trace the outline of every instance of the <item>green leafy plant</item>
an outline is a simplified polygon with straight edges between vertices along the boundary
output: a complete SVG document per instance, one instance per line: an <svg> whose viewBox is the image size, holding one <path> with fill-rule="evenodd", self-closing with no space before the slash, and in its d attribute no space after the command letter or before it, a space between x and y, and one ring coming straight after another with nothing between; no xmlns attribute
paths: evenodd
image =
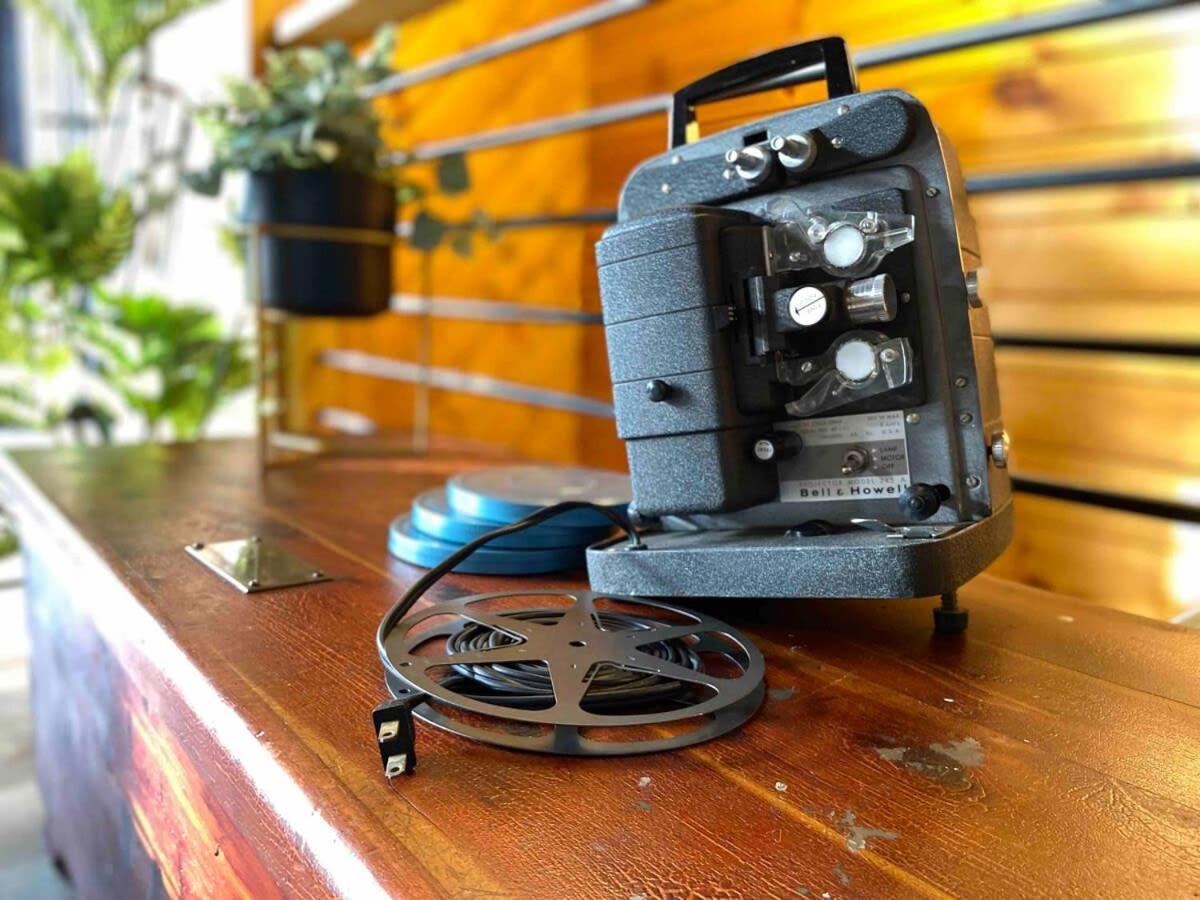
<svg viewBox="0 0 1200 900"><path fill-rule="evenodd" d="M134 220L128 193L106 190L85 153L74 153L61 162L24 171L0 164L0 362L9 364L0 383L0 426L48 429L66 420L66 413L39 397L36 381L57 375L76 357L72 346L74 313L85 308L88 287L112 272L128 253L133 241Z"/></svg>
<svg viewBox="0 0 1200 900"><path fill-rule="evenodd" d="M147 438L157 437L160 424L169 421L176 439L190 440L198 437L214 411L235 392L250 385L254 368L247 341L227 335L220 321L211 311L199 305L172 303L160 296L95 293L96 307L78 322L79 339L102 378L118 392L125 404L142 418Z"/></svg>
<svg viewBox="0 0 1200 900"><path fill-rule="evenodd" d="M64 296L72 287L91 284L113 271L130 250L136 224L128 193L105 189L85 152L75 152L59 163L23 170L0 164L0 294L24 293L44 285L55 299Z"/></svg>
<svg viewBox="0 0 1200 900"><path fill-rule="evenodd" d="M188 183L199 192L217 194L223 173L229 170L266 171L331 168L377 177L388 175L378 162L383 147L378 116L362 90L389 74L388 62L395 45L395 28L386 26L378 30L367 52L357 60L342 42L331 42L319 48L303 46L265 53L265 71L261 80L228 82L226 102L209 105L199 110L199 121L213 142L214 160L205 172L188 175Z"/></svg>
<svg viewBox="0 0 1200 900"><path fill-rule="evenodd" d="M115 270L131 249L136 223L127 192L105 189L87 155L76 152L61 162L24 171L0 165L0 362L18 364L19 371L0 381L0 426L46 428L69 423L77 432L89 421L107 438L115 414L95 397L78 398L65 408L40 400L35 381L55 375L74 360L87 372L105 382L143 422L148 436L153 436L163 421L171 422L176 439L195 437L218 405L251 381L251 360L244 342L227 336L214 313L195 305L174 306L158 296L107 295L96 284Z"/></svg>
<svg viewBox="0 0 1200 900"><path fill-rule="evenodd" d="M214 145L213 161L207 169L185 175L186 184L200 193L215 195L220 191L224 174L229 171L270 172L291 169L332 169L359 173L395 184L398 203L418 205L410 242L415 249L430 251L445 240L461 255L469 255L472 229L487 229L487 217L477 212L468 223L451 226L427 210L428 189L423 185L403 178L382 156L385 146L380 131L381 122L365 90L393 73L388 62L395 48L395 27L387 24L377 31L364 55L356 59L344 43L264 51L264 76L259 80L227 82L227 100L200 108L197 117ZM451 153L437 161L434 186L443 196L464 193L471 186L465 156ZM221 235L221 244L240 258L240 238L232 231Z"/></svg>
<svg viewBox="0 0 1200 900"><path fill-rule="evenodd" d="M148 42L155 32L187 13L213 0L73 0L74 16L47 0L19 0L60 42L87 85L98 106L106 110L116 87L132 74L134 57Z"/></svg>

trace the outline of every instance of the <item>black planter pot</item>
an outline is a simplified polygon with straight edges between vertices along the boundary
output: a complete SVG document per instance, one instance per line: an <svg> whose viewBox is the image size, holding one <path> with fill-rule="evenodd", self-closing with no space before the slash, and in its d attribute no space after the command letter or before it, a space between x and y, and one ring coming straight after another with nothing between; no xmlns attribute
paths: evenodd
<svg viewBox="0 0 1200 900"><path fill-rule="evenodd" d="M362 230L379 233L381 242L321 240L264 233L260 238L258 262L262 304L295 314L318 316L369 316L387 310L392 290L392 243L396 213L395 193L392 186L363 175L329 170L288 170L250 174L242 220L255 224L314 226Z"/></svg>

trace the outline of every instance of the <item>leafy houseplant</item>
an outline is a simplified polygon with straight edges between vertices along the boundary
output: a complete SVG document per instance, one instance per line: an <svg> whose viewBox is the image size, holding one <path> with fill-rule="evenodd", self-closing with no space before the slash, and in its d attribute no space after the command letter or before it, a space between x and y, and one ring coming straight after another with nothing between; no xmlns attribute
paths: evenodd
<svg viewBox="0 0 1200 900"><path fill-rule="evenodd" d="M85 153L75 153L59 163L27 170L0 165L0 362L7 377L0 380L0 426L48 428L67 422L79 432L85 419L106 436L114 415L101 400L89 395L56 402L31 379L49 380L75 361L81 380L98 380L142 419L149 436L161 421L171 422L176 439L195 437L217 406L249 381L249 361L243 341L227 337L214 313L195 306L171 306L158 297L106 296L95 285L115 270L130 250L136 222L128 193L105 189ZM13 368L24 371L12 379Z"/></svg>
<svg viewBox="0 0 1200 900"><path fill-rule="evenodd" d="M207 171L189 176L189 185L202 192L217 193L224 171L245 169L250 175L243 217L247 223L266 226L259 242L258 275L264 304L296 313L319 315L370 315L386 309L391 291L391 241L396 215L396 185L379 159L383 148L379 119L362 90L390 73L387 63L394 46L394 30L381 28L367 52L357 60L342 43L267 52L262 80L230 83L226 102L202 108L199 119L214 143L214 161ZM286 226L311 226L375 232L375 240L335 240L306 236L301 229L288 236Z"/></svg>
<svg viewBox="0 0 1200 900"><path fill-rule="evenodd" d="M206 308L188 304L174 304L159 296L112 295L96 292L97 307L93 314L80 322L80 336L107 383L118 392L127 406L141 415L148 439L155 438L160 422L169 421L176 439L194 440L213 411L228 394L251 384L254 363L244 341L226 336L218 319Z"/></svg>
<svg viewBox="0 0 1200 900"><path fill-rule="evenodd" d="M68 419L70 415L34 387L33 379L49 379L63 371L73 358L72 345L76 320L86 313L89 286L112 272L128 253L133 241L135 221L129 194L105 189L86 154L77 151L60 163L26 170L0 165L0 362L6 363L6 376L0 384L0 426L46 429ZM111 414L99 409L92 418L105 434ZM84 409L86 405L74 404L73 409Z"/></svg>
<svg viewBox="0 0 1200 900"><path fill-rule="evenodd" d="M78 71L100 109L107 111L115 89L130 75L138 52L143 50L155 32L190 11L213 0L73 0L74 16L68 18L52 0L18 0L21 4L32 12L46 29L56 37Z"/></svg>
<svg viewBox="0 0 1200 900"><path fill-rule="evenodd" d="M16 295L28 300L39 291L59 300L110 273L124 259L132 244L135 220L128 193L106 190L86 154L76 151L59 164L24 170L0 164L0 293L10 298Z"/></svg>

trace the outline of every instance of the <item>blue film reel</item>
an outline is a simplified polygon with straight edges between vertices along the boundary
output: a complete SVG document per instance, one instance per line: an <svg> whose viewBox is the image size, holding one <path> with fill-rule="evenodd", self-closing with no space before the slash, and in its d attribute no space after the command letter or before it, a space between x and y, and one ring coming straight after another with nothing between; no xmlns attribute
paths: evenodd
<svg viewBox="0 0 1200 900"><path fill-rule="evenodd" d="M452 509L445 489L435 489L419 495L413 502L411 513L411 525L419 532L432 538L459 544L465 544L495 529L499 524L458 513ZM491 541L485 547L489 549L541 549L585 547L606 537L611 533L611 527L560 527L552 520L546 523Z"/></svg>
<svg viewBox="0 0 1200 900"><path fill-rule="evenodd" d="M547 506L566 501L585 501L624 513L631 499L629 477L617 473L594 469L540 465L523 465L470 471L453 477L447 482L447 500L454 514L499 523L515 522ZM609 524L604 516L592 510L581 509L565 513L553 520L553 527L592 528Z"/></svg>
<svg viewBox="0 0 1200 900"><path fill-rule="evenodd" d="M456 567L453 571L470 574L515 575L543 574L582 567L584 563L584 549L580 547L545 549L491 549L483 546ZM408 516L402 516L395 519L389 528L388 551L403 561L427 568L437 565L461 548L461 544L440 540L421 533L414 528Z"/></svg>

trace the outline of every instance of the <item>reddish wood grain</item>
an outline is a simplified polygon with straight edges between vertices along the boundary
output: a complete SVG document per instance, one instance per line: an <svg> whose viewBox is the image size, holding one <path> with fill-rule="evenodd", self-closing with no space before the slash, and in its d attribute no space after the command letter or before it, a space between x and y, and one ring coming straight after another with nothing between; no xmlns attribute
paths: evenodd
<svg viewBox="0 0 1200 900"><path fill-rule="evenodd" d="M128 733L131 751L105 767L90 762L69 791L49 791L54 842L73 869L110 865L112 883L159 883L170 893L472 895L527 897L830 896L1192 896L1200 878L1200 642L1196 634L983 577L963 591L973 623L964 640L934 639L923 601L724 602L704 606L754 635L768 659L769 698L761 714L737 734L685 752L619 760L562 759L510 753L422 727L419 774L388 784L381 775L368 714L384 694L371 640L378 618L419 571L386 557L385 524L419 491L469 463L449 456L422 462L329 462L277 471L260 483L249 446L235 443L22 455L5 469L36 571L39 726L48 736L72 723L96 736ZM226 539L255 531L287 543L337 578L327 585L243 597L199 568L180 550L187 541ZM94 673L119 686L71 709L45 700L77 692ZM124 845L85 839L81 824L130 818ZM439 594L513 587L513 579L455 577ZM72 816L83 804L97 808L92 818ZM74 666L49 666L55 652Z"/></svg>

